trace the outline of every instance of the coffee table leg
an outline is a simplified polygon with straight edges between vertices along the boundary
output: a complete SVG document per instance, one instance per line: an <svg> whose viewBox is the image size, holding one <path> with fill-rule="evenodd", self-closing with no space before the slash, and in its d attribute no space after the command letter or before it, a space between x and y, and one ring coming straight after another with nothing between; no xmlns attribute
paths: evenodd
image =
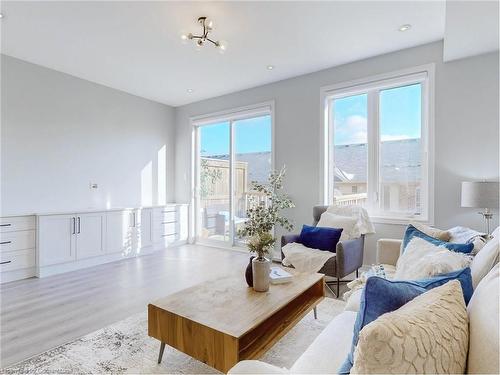
<svg viewBox="0 0 500 375"><path fill-rule="evenodd" d="M314 317L314 319L317 319L317 309L316 305L313 309Z"/></svg>
<svg viewBox="0 0 500 375"><path fill-rule="evenodd" d="M160 348L160 350L158 358L158 364L160 364L162 360L162 358L164 351L165 347L165 343L162 342Z"/></svg>

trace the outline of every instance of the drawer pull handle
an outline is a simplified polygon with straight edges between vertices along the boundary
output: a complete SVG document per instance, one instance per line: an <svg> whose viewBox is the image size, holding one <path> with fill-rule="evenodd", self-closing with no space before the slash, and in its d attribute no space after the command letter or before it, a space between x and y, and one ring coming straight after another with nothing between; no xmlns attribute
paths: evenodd
<svg viewBox="0 0 500 375"><path fill-rule="evenodd" d="M11 226L10 222L9 224L1 224L0 227L6 227Z"/></svg>
<svg viewBox="0 0 500 375"><path fill-rule="evenodd" d="M0 245L9 244L13 242L11 241L2 241L4 242L0 242Z"/></svg>
<svg viewBox="0 0 500 375"><path fill-rule="evenodd" d="M9 261L6 261L0 262L0 266L2 264L6 264L11 263L10 259Z"/></svg>

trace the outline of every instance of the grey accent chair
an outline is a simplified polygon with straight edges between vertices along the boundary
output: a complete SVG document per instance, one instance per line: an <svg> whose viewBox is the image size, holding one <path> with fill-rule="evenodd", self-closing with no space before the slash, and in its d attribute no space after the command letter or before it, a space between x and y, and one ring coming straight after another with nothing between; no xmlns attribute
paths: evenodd
<svg viewBox="0 0 500 375"><path fill-rule="evenodd" d="M354 272L358 278L358 269L363 265L364 243L364 234L360 237L352 240L339 241L336 246L335 256L329 259L319 271L327 276L334 278L335 280L326 282L327 287L339 298L340 286L340 282L346 282L348 281L341 281L341 279ZM322 214L327 210L328 206L313 206L313 225L316 226ZM281 236L281 247L282 247L289 243L298 242L299 236L298 234L289 234ZM330 284L336 283L336 292L332 291ZM281 257L284 258L283 252L281 250Z"/></svg>

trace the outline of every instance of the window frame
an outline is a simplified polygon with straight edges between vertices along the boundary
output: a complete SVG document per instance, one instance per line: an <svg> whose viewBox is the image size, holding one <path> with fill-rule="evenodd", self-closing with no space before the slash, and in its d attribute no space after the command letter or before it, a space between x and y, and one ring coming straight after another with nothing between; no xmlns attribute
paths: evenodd
<svg viewBox="0 0 500 375"><path fill-rule="evenodd" d="M234 221L235 205L234 200L235 178L235 172L233 167L236 161L234 144L235 136L234 122L261 116L269 115L271 120L271 170L275 170L275 103L273 99L268 101L246 106L195 116L189 118L192 130L191 153L191 196L189 230L189 242L228 248L238 250L245 251L245 247L237 241L234 231ZM199 128L208 125L215 124L228 121L230 134L229 156L230 172L230 205L230 240L226 242L208 239L203 239L198 236L197 230L200 226L197 208L199 205L200 193L198 189L200 185L199 176L200 166L198 153L200 144L199 135Z"/></svg>
<svg viewBox="0 0 500 375"><path fill-rule="evenodd" d="M369 202L377 202L376 196L380 194L379 168L380 126L379 105L380 91L393 88L419 83L421 84L421 118L422 180L420 194L420 199L422 203L422 216L396 215L392 214L382 215L378 212L370 212L372 220L377 223L398 224L406 224L412 221L418 221L432 225L434 221L434 86L435 64L429 64L411 68L350 81L322 87L320 91L321 103L321 119L322 125L320 154L321 160L321 173L320 198L325 205L333 203L334 151L333 113L332 108L333 100L360 94L367 94L367 146L368 160L367 183L367 197Z"/></svg>

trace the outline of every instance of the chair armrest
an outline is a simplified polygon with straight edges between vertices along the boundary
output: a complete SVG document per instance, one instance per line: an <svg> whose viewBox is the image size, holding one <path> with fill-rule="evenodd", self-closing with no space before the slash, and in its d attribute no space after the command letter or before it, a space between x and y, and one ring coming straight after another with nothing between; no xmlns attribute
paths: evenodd
<svg viewBox="0 0 500 375"><path fill-rule="evenodd" d="M282 235L281 240L281 248L283 248L286 244L294 242L298 242L300 235L298 234L285 234L287 235ZM284 259L284 255L282 251L281 252L281 258Z"/></svg>
<svg viewBox="0 0 500 375"><path fill-rule="evenodd" d="M390 239L380 239L377 241L377 245L376 262L379 264L387 264L395 266L400 255L400 251L402 240Z"/></svg>
<svg viewBox="0 0 500 375"><path fill-rule="evenodd" d="M279 367L256 360L245 360L239 362L228 371L228 374L287 374L290 372L283 368L279 368Z"/></svg>
<svg viewBox="0 0 500 375"><path fill-rule="evenodd" d="M347 276L361 267L363 263L364 247L364 234L359 238L349 240L341 241L337 243L336 250L337 276L340 278Z"/></svg>

